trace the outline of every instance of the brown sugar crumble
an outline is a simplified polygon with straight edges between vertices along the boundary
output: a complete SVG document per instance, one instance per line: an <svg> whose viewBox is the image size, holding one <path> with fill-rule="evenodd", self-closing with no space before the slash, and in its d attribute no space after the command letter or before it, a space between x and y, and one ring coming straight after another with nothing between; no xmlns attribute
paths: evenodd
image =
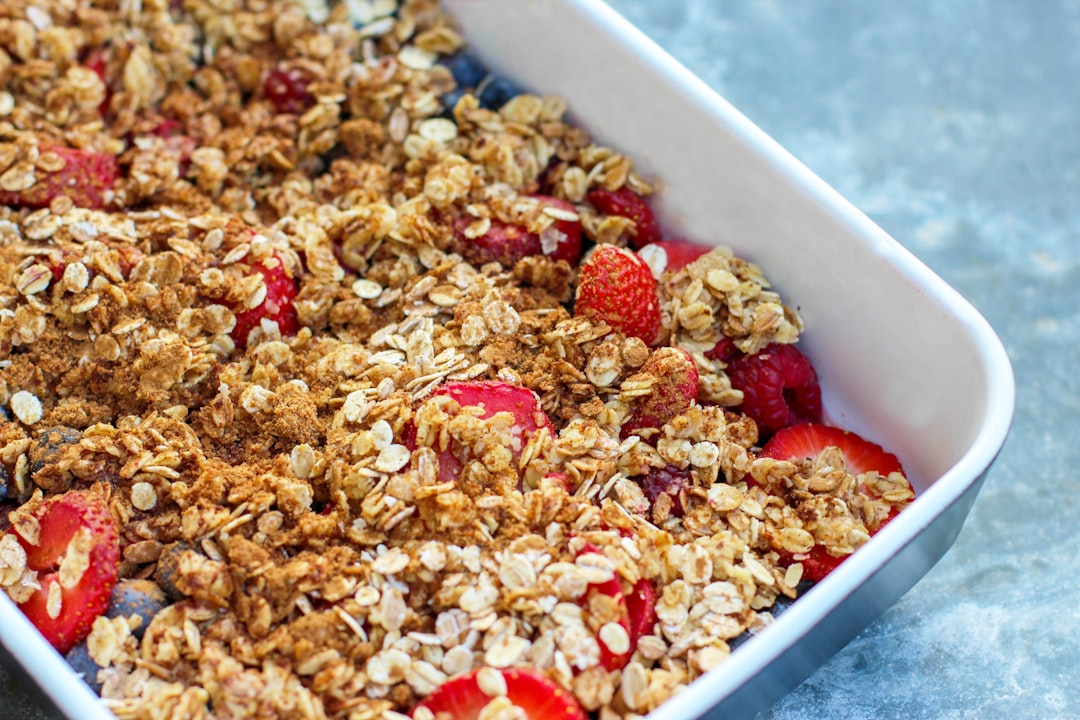
<svg viewBox="0 0 1080 720"><path fill-rule="evenodd" d="M165 2L10 0L0 8L0 448L4 526L31 526L44 498L88 488L105 498L120 531L120 577L155 581L170 602L151 619L98 617L87 640L106 706L119 718L401 718L448 679L479 668L533 667L602 719L641 716L730 655L730 642L771 622L774 601L798 594L804 557L818 544L839 557L853 552L914 495L902 474L850 473L836 447L801 463L759 457L759 429L736 409L744 398L709 351L726 337L744 354L797 340L803 324L754 266L720 247L675 272L657 267L664 333L657 348L571 312L578 266L550 256L559 221L579 221L586 243L630 245L634 223L588 204L593 189L653 191L628 158L566 122L563 99L522 94L493 111L471 93L444 109L456 81L440 60L465 44L455 25L432 0ZM623 628L583 599L590 586L616 579L628 587L645 578L656 588L656 619L623 668L604 670L597 637L613 648L626 648ZM657 427L626 435L622 428L651 390L650 361L675 345L689 353L699 378L697 401ZM482 380L522 386L534 391L555 432L542 428L522 442L506 412L487 416L434 391L445 383ZM476 262L468 244L500 223L526 228L548 249L510 263ZM20 544L0 537L0 586L17 602L37 586ZM244 345L233 332L278 292L280 277L296 284L294 330L256 316ZM48 185L91 154L116 174L106 188L87 177L53 197ZM641 478L669 467L686 479L676 491L650 499ZM449 482L439 474L439 454L452 444L471 458ZM283 101L265 79L304 83ZM574 213L539 202L540 193L572 203Z"/></svg>

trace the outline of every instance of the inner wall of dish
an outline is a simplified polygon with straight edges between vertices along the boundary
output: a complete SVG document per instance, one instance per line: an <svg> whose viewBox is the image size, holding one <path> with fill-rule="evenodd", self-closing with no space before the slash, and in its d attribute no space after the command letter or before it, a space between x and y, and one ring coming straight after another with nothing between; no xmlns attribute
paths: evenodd
<svg viewBox="0 0 1080 720"><path fill-rule="evenodd" d="M755 127L599 1L508 0L500 3L447 0L477 53L490 67L537 93L557 93L567 98L574 118L604 142L629 154L643 172L662 181L664 191L655 204L668 227L695 241L729 245L740 255L761 265L789 304L797 307L808 325L801 346L815 362L822 381L829 420L878 440L899 455L918 492L924 490L968 452L978 433L986 406L988 374L972 336L950 304L958 302L937 278Z"/></svg>

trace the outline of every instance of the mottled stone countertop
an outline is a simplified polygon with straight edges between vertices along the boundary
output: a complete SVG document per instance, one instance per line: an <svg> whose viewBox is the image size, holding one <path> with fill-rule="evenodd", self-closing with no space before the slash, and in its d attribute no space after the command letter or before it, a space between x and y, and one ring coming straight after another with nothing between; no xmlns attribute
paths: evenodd
<svg viewBox="0 0 1080 720"><path fill-rule="evenodd" d="M763 716L762 720L1080 718L1080 564L1076 556L1080 504L1080 372L1080 184L1080 4L1071 0L924 0L906 3L829 0L609 0L613 5L870 216L969 299L999 332L1014 364L1018 388L1014 427L953 549L912 591L817 673ZM42 718L14 681L1 675L0 706L4 718Z"/></svg>

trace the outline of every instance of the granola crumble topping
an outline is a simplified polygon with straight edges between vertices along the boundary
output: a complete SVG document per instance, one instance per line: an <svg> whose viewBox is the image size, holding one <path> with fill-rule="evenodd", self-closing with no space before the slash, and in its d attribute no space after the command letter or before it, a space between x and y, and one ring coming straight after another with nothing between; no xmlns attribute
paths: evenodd
<svg viewBox="0 0 1080 720"><path fill-rule="evenodd" d="M127 619L98 617L88 641L106 704L119 718L303 717L360 720L406 713L447 679L478 668L525 666L541 670L602 719L642 715L729 656L731 639L766 625L777 596L795 597L805 555L818 542L836 556L853 553L913 492L903 475L851 474L834 447L801 464L758 457L755 422L728 410L743 399L709 351L724 336L746 353L797 340L803 324L756 267L721 247L674 273L650 261L659 279L665 335L657 350L567 310L577 269L550 256L560 241L558 221L579 221L589 242L628 245L632 223L583 202L591 188L653 190L627 158L565 122L563 99L522 94L493 112L466 93L447 114L439 101L455 84L439 59L464 43L433 0L321 2L80 3L10 1L0 11L0 188L3 193L28 193L71 161L58 147L106 155L121 171L95 208L60 195L40 207L0 206L0 402L15 416L0 423L0 463L12 480L4 515L28 537L41 497L80 487L103 487L121 532L121 578L154 579L171 599L137 641ZM699 375L699 400L659 428L622 438L621 428L656 382L645 369L667 346L688 350ZM602 603L584 602L589 585L616 579L656 583L658 619L620 672L599 667L600 646L630 650L628 632ZM488 416L432 391L448 381L499 380L533 389L555 428L522 438L508 412ZM465 217L464 238L479 238L498 221L538 234L543 250L511 265L470 263L452 220ZM239 348L232 334L242 313L264 305L274 288L256 264L297 280L295 335L264 317ZM7 533L0 538L0 585L17 602L38 587L22 547ZM272 69L308 78L303 107L279 113L262 87ZM689 473L676 513L670 495L651 503L637 481L667 465ZM470 460L452 482L439 479L438 454L450 442L467 449ZM492 718L504 710L506 686L498 672L479 674ZM87 569L84 538L61 565L61 583L71 584ZM545 206L533 197L542 187L577 211ZM416 428L415 448L402 439L407 425ZM777 547L797 560L783 567Z"/></svg>

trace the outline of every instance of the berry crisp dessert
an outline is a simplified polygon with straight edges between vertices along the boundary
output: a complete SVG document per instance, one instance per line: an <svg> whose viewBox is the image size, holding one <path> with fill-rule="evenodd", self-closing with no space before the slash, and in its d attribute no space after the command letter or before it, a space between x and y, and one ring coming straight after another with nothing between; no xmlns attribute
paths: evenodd
<svg viewBox="0 0 1080 720"><path fill-rule="evenodd" d="M798 345L803 323L756 267L729 250L672 236L652 212L653 185L625 155L564 120L565 101L524 92L480 63L435 1L8 0L0 15L0 587L118 718L521 719L642 717L730 654L879 531L914 498L898 459L874 443L823 422L818 375Z"/></svg>

